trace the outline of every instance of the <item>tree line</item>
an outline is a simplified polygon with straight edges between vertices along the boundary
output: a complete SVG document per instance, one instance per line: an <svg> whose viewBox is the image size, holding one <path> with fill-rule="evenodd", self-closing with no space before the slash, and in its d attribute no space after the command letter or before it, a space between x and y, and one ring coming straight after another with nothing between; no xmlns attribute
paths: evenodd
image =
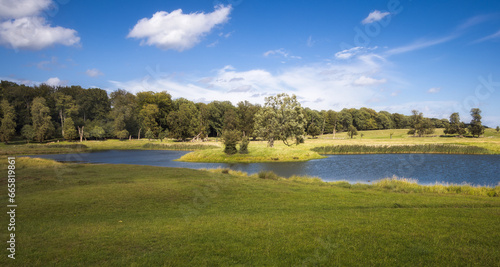
<svg viewBox="0 0 500 267"><path fill-rule="evenodd" d="M468 126L461 122L458 113L453 113L449 120L424 117L422 113L414 110L410 116L367 108L317 111L309 108L302 108L296 97L283 94L267 97L263 106L245 101L238 102L236 106L228 101L213 101L209 103L195 102L183 98L173 99L167 91L159 92L145 91L134 94L120 89L108 94L105 90L97 88L85 89L79 86L51 86L44 84L33 86L20 85L9 81L1 81L0 86L0 138L5 143L20 135L28 141L35 140L39 142L54 138L59 139L74 140L114 138L125 139L135 138L162 139L167 137L185 141L190 139L201 140L211 137L230 139L231 133L236 141L243 137L252 139L261 138L267 141L269 146L273 146L275 140L279 140L288 145L302 143L306 134L314 137L331 132L334 138L336 133L346 131L351 138L360 130L393 129L409 129L409 134L421 136L432 134L435 128L445 128L447 134L465 134L466 129L473 135L480 135L484 132L479 109L474 109L470 112L474 119Z"/></svg>

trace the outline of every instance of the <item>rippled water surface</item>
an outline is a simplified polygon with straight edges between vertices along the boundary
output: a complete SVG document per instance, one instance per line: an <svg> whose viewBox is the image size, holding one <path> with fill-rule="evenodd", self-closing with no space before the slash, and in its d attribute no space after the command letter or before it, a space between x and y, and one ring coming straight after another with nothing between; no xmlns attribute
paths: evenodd
<svg viewBox="0 0 500 267"><path fill-rule="evenodd" d="M380 154L358 155L331 155L326 158L304 162L282 163L278 162L268 163L241 163L235 164L213 163L198 163L178 162L174 160L189 152L183 151L148 150L109 150L99 152L75 154L55 154L30 156L52 159L60 161L95 163L126 164L146 165L168 167L195 168L193 169L225 167L250 173L256 173L262 170L271 170L281 176L288 177L292 175L303 175L316 176L326 181L345 180L352 183L359 182L365 183L393 176L417 179L420 184L446 183L467 184L495 186L500 182L500 155L457 155L435 154Z"/></svg>

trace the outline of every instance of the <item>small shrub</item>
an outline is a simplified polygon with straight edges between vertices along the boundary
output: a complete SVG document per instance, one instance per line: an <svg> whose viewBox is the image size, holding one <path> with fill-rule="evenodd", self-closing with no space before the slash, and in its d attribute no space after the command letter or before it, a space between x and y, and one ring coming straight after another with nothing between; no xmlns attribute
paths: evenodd
<svg viewBox="0 0 500 267"><path fill-rule="evenodd" d="M262 179L277 180L280 178L278 175L271 171L261 171L258 173L258 177Z"/></svg>
<svg viewBox="0 0 500 267"><path fill-rule="evenodd" d="M239 153L242 154L246 154L250 153L248 151L249 140L248 137L243 137L240 144L240 148Z"/></svg>
<svg viewBox="0 0 500 267"><path fill-rule="evenodd" d="M232 155L237 153L238 151L236 147L237 144L239 140L239 132L235 130L228 130L223 133L224 143L225 149L224 147L224 152L228 155Z"/></svg>

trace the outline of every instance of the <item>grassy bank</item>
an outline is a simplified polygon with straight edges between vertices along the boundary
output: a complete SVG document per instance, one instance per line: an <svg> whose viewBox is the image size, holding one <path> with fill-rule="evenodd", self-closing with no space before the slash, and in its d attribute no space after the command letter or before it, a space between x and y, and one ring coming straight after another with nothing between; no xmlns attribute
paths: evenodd
<svg viewBox="0 0 500 267"><path fill-rule="evenodd" d="M416 187L403 181L388 181L380 185L351 185L344 182L326 183L299 177L291 179L268 179L220 170L210 171L123 165L91 165L63 164L45 160L18 158L17 169L16 261L8 259L5 253L0 259L0 265L35 266L59 265L64 266L150 266L154 265L183 266L232 265L251 266L374 265L389 266L414 265L437 266L462 265L493 266L499 263L498 242L500 235L500 197L469 195L451 190L447 192L433 192L403 189ZM5 228L0 233L1 240L7 240L7 232ZM7 216L1 216L1 225L8 225ZM6 195L2 194L0 201L7 203ZM0 166L5 171L5 161ZM6 187L5 180L0 183Z"/></svg>
<svg viewBox="0 0 500 267"><path fill-rule="evenodd" d="M206 150L201 150L189 153L181 157L178 161L193 162L231 163L242 163L265 162L282 162L305 161L313 159L325 158L314 151L306 150L300 146L287 147L287 146L280 144L272 148L267 147L263 142L252 142L249 148L249 154L241 154L227 155L224 153L222 148Z"/></svg>
<svg viewBox="0 0 500 267"><path fill-rule="evenodd" d="M326 146L316 147L310 150L323 154L369 154L382 153L387 154L410 153L428 153L451 154L490 154L489 150L482 147L461 145L445 144L422 144L420 145L346 145Z"/></svg>

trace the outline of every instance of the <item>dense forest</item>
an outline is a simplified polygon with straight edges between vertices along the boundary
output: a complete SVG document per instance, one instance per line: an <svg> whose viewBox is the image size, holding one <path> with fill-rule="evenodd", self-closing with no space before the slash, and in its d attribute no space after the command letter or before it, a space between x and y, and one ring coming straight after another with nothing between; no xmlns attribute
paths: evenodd
<svg viewBox="0 0 500 267"><path fill-rule="evenodd" d="M137 138L163 138L168 137L180 140L204 140L208 137L219 137L228 131L236 132L240 135L255 139L261 137L271 143L274 139L286 141L289 137L296 138L308 134L314 137L326 133L348 132L351 137L357 134L357 130L394 129L409 128L409 133L420 136L434 133L434 128L446 128L445 134L464 134L467 126L460 121L459 114L455 113L448 119L425 118L422 113L413 110L411 116L383 111L378 112L369 108L333 110L323 110L319 111L301 107L294 96L283 94L267 98L264 106L243 101L234 106L230 101L213 101L209 103L197 103L183 98L173 99L167 91L159 92L146 91L135 94L119 89L109 94L104 90L96 88L85 89L79 86L61 86L55 87L44 84L33 86L20 85L9 81L0 81L0 117L2 121L0 132L2 141L6 142L20 136L29 141L34 140L41 142L51 139L61 139L72 140L116 138L122 139ZM481 134L480 109L470 111L476 115L478 131L474 132L469 129L472 134ZM281 131L273 130L278 127L282 127Z"/></svg>

